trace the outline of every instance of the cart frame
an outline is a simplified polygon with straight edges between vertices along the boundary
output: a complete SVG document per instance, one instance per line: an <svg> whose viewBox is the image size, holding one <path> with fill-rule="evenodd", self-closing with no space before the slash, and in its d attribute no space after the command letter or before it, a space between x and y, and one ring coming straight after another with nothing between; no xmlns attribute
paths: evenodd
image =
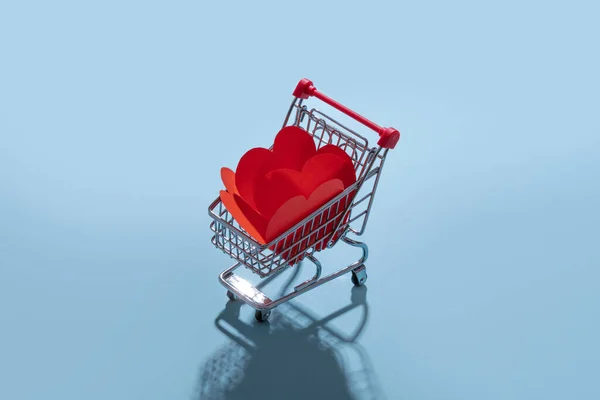
<svg viewBox="0 0 600 400"><path fill-rule="evenodd" d="M237 262L219 275L219 280L226 289L230 300L240 299L256 310L255 316L258 321L266 321L272 309L285 302L347 273L352 272L352 282L357 286L363 285L367 278L365 263L368 257L368 247L365 243L349 238L348 233L360 237L365 231L382 170L389 150L394 148L401 134L394 128L382 128L317 90L309 79L302 79L294 91L294 97L282 126L295 125L307 131L314 138L317 149L329 143L341 147L352 159L357 176L357 182L268 244L259 244L236 222L218 198L209 205L208 214L213 220L209 226L213 233L212 244ZM293 291L276 299L270 299L257 287L233 272L242 266L263 278L274 277L287 268L298 263L304 259L310 260L315 265L315 273L312 278L294 287ZM362 250L362 256L353 263L321 278L322 266L315 254L320 251L335 246L339 241ZM377 132L380 138L376 146L370 147L367 139L316 108L309 108L302 103L312 95Z"/></svg>

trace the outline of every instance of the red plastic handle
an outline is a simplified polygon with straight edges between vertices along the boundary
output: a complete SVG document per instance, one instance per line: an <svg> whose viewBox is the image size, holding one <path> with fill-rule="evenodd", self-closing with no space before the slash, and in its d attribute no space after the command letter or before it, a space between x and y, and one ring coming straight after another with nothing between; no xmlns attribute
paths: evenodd
<svg viewBox="0 0 600 400"><path fill-rule="evenodd" d="M378 133L380 137L378 145L384 148L393 149L400 139L400 132L394 128L385 128L378 125L338 102L318 91L310 80L304 78L300 80L293 93L295 97L303 99L308 99L311 95L319 99L368 127Z"/></svg>

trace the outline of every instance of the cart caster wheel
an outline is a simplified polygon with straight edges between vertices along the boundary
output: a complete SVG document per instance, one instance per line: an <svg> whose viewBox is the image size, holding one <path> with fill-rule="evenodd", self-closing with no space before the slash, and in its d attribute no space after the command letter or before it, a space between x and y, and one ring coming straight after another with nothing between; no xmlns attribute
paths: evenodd
<svg viewBox="0 0 600 400"><path fill-rule="evenodd" d="M266 322L268 319L271 313L269 310L265 311L256 310L255 313L255 319L259 322Z"/></svg>
<svg viewBox="0 0 600 400"><path fill-rule="evenodd" d="M227 292L227 296L230 301L236 301L238 299L236 295L232 292L228 290Z"/></svg>
<svg viewBox="0 0 600 400"><path fill-rule="evenodd" d="M363 265L352 271L351 282L356 286L361 286L365 284L367 280L367 276L366 269L364 265Z"/></svg>

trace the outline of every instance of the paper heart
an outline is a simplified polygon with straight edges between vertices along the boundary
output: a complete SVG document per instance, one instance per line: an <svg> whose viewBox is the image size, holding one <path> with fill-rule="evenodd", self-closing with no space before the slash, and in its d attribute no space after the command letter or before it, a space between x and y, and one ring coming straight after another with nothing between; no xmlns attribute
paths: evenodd
<svg viewBox="0 0 600 400"><path fill-rule="evenodd" d="M227 191L231 194L239 194L237 187L235 183L235 173L231 169L224 167L222 168L221 169L221 177L222 181L224 184Z"/></svg>
<svg viewBox="0 0 600 400"><path fill-rule="evenodd" d="M276 254L280 254L282 258L288 260L291 266L300 261L304 258L303 252L308 248L314 246L316 251L319 251L327 245L330 240L334 240L339 237L342 231L336 231L336 237L332 237L335 228L337 228L344 214L346 223L351 215L345 213L347 205L350 200L350 196L344 196L338 201L323 210L308 222L278 241L276 245L269 247Z"/></svg>
<svg viewBox="0 0 600 400"><path fill-rule="evenodd" d="M321 154L317 154L306 161L301 171L290 169L279 169L269 172L263 177L256 178L254 197L256 209L266 218L270 218L277 209L287 200L298 195L310 196L316 188L325 182L336 178L342 180L345 189L356 181L354 167L345 154L346 158L342 158L335 154L324 152Z"/></svg>
<svg viewBox="0 0 600 400"><path fill-rule="evenodd" d="M338 146L331 144L329 144L322 147L317 151L316 155L323 154L332 154L337 156L342 159L344 163L343 172L339 178L344 182L345 189L349 187L356 182L356 173L353 160L345 151Z"/></svg>
<svg viewBox="0 0 600 400"><path fill-rule="evenodd" d="M245 153L240 160L236 169L235 176L235 185L240 195L251 207L256 208L254 201L254 182L258 176L263 176L269 171L279 167L283 164L274 153L267 149L261 148L254 148Z"/></svg>
<svg viewBox="0 0 600 400"><path fill-rule="evenodd" d="M258 227L254 225L257 221L250 222L244 211L240 207L234 196L237 196L226 191L220 190L220 198L224 206L241 227L248 232L248 234L261 244L266 244L264 237L264 229L259 223Z"/></svg>
<svg viewBox="0 0 600 400"><path fill-rule="evenodd" d="M261 237L268 241L264 234L266 231L268 220L259 213L254 209L242 198L236 194L232 197L234 197L236 203L240 209L244 214L249 222L261 235Z"/></svg>
<svg viewBox="0 0 600 400"><path fill-rule="evenodd" d="M312 136L302 129L295 126L288 126L279 131L275 139L272 151L264 148L254 148L245 153L240 160L236 169L235 176L235 183L241 197L252 207L256 209L254 197L254 190L255 180L270 171L281 168L287 168L300 170L306 161L316 153L316 147Z"/></svg>
<svg viewBox="0 0 600 400"><path fill-rule="evenodd" d="M331 199L356 182L356 175L352 158L342 149L334 145L325 145L317 151L312 136L302 129L291 125L281 130L275 138L273 151L262 148L254 148L244 154L239 163L235 172L228 168L221 168L221 177L226 189L220 193L223 204L242 228L260 244L270 243L284 232L321 207ZM328 243L355 193L355 190L329 207L306 224L290 234L270 249L293 264L304 257L295 257L313 245L317 251Z"/></svg>
<svg viewBox="0 0 600 400"><path fill-rule="evenodd" d="M322 184L307 198L301 195L292 198L287 201L277 210L268 223L265 235L268 241L274 240L290 228L312 213L316 211L324 204L342 192L344 189L342 181L338 179L333 179ZM282 258L287 260L298 261L293 259L300 253L320 239L328 233L324 230L320 229L321 221L324 216L316 216L308 225L303 225L289 235L283 240L279 241L276 247L271 249L276 253L280 253L284 249L288 249L281 254ZM298 239L308 237L301 241Z"/></svg>
<svg viewBox="0 0 600 400"><path fill-rule="evenodd" d="M256 179L254 191L254 198L257 211L266 218L270 219L277 210L282 205L291 198L305 194L305 192L297 185L295 180L291 179L285 174L279 171L290 171L291 174L302 174L297 171L289 169L281 169L270 172L263 176Z"/></svg>
<svg viewBox="0 0 600 400"><path fill-rule="evenodd" d="M287 126L278 133L274 141L273 152L284 156L282 160L283 164L282 167L291 169L300 170L308 159L316 153L316 147L312 136L305 130L296 126Z"/></svg>
<svg viewBox="0 0 600 400"><path fill-rule="evenodd" d="M338 227L349 203L351 203L354 197L355 191L353 191L342 198L327 209L323 214L322 218L319 222L319 226L323 226L317 232L313 243L316 243L315 250L319 251L327 245L331 234L332 234L334 229ZM350 217L349 213L345 215L344 223L347 223ZM335 237L331 238L335 241L341 232L337 232Z"/></svg>
<svg viewBox="0 0 600 400"><path fill-rule="evenodd" d="M343 182L339 179L333 179L322 184L316 189L312 193L308 198L302 195L296 196L285 202L273 215L267 225L265 237L270 241L276 238L292 226L296 224L315 211L322 205L326 203L344 190Z"/></svg>
<svg viewBox="0 0 600 400"><path fill-rule="evenodd" d="M226 208L241 227L245 230L261 244L265 244L275 239L292 226L296 224L319 208L344 190L342 181L338 179L333 179L321 185L307 198L302 195L296 196L285 202L274 214L268 222L254 210L237 194L233 195L226 191L220 191L220 198ZM328 215L334 215L345 206L337 202L328 209L323 216L319 216L313 220L309 229L320 230L315 233L315 237L306 242L302 250L330 232L336 224L333 220L325 228L320 225ZM306 226L299 228L306 230Z"/></svg>

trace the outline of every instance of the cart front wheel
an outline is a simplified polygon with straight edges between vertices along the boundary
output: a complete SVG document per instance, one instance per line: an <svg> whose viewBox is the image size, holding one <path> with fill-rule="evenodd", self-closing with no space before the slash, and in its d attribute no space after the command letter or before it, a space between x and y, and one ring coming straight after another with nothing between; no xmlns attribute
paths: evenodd
<svg viewBox="0 0 600 400"><path fill-rule="evenodd" d="M255 312L255 319L259 322L266 322L268 319L271 313L270 309L265 311L257 310Z"/></svg>
<svg viewBox="0 0 600 400"><path fill-rule="evenodd" d="M232 292L228 290L227 292L227 296L229 300L233 301L237 300L237 296Z"/></svg>
<svg viewBox="0 0 600 400"><path fill-rule="evenodd" d="M351 282L356 286L361 286L365 284L367 280L366 266L362 265L361 266L352 271Z"/></svg>

